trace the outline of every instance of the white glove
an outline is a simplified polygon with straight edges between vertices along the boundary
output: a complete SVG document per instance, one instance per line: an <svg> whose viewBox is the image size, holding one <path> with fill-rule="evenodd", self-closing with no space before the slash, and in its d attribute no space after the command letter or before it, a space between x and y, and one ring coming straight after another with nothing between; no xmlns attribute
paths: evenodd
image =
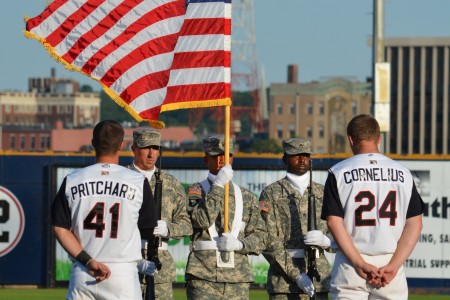
<svg viewBox="0 0 450 300"><path fill-rule="evenodd" d="M304 237L304 241L306 245L312 245L317 246L322 248L326 248L330 247L331 241L328 237L318 230L311 230L313 231L308 231Z"/></svg>
<svg viewBox="0 0 450 300"><path fill-rule="evenodd" d="M138 261L137 265L138 271L139 273L147 275L153 276L158 273L158 272L154 263L153 262L148 260L143 259L139 261Z"/></svg>
<svg viewBox="0 0 450 300"><path fill-rule="evenodd" d="M298 287L304 291L309 297L312 297L314 294L314 286L308 275L305 273L301 273L296 279L296 283Z"/></svg>
<svg viewBox="0 0 450 300"><path fill-rule="evenodd" d="M230 232L227 232L222 234L223 235L219 238L218 247L219 251L231 252L232 251L238 251L242 249L243 247L243 243L232 235Z"/></svg>
<svg viewBox="0 0 450 300"><path fill-rule="evenodd" d="M216 185L223 187L225 184L232 180L233 176L233 170L231 165L230 164L226 164L228 165L223 166L218 173L215 180L213 184Z"/></svg>
<svg viewBox="0 0 450 300"><path fill-rule="evenodd" d="M166 222L162 220L158 220L157 223L157 227L154 228L154 235L158 235L162 237L167 237L169 232L168 231L168 227Z"/></svg>

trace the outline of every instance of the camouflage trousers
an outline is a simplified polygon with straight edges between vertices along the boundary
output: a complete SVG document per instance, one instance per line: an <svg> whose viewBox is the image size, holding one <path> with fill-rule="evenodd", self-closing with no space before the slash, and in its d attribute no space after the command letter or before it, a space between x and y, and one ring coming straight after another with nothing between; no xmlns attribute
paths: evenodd
<svg viewBox="0 0 450 300"><path fill-rule="evenodd" d="M294 294L290 293L282 294L276 293L278 294L269 294L269 299L272 300L308 300L310 299L309 296L308 296L304 294ZM328 300L328 293L320 292L316 294L316 300Z"/></svg>
<svg viewBox="0 0 450 300"><path fill-rule="evenodd" d="M158 283L156 284L155 285L155 298L159 300L173 300L173 290L172 283ZM146 286L145 280L141 280L141 286L142 296L144 300L145 300L146 294Z"/></svg>
<svg viewBox="0 0 450 300"><path fill-rule="evenodd" d="M236 283L212 282L204 280L198 279L189 279L186 284L186 291L188 300L212 300L210 299L219 300L244 300L249 299L249 291L250 283Z"/></svg>

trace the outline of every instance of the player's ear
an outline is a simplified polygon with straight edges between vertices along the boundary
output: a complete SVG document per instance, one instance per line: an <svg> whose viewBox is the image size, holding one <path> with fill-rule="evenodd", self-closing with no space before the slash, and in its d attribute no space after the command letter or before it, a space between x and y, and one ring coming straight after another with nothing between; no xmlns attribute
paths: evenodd
<svg viewBox="0 0 450 300"><path fill-rule="evenodd" d="M348 137L348 139L350 146L353 146L354 144L354 142L351 136L350 135L346 136Z"/></svg>
<svg viewBox="0 0 450 300"><path fill-rule="evenodd" d="M378 138L377 143L378 146L381 142L382 137L381 134Z"/></svg>

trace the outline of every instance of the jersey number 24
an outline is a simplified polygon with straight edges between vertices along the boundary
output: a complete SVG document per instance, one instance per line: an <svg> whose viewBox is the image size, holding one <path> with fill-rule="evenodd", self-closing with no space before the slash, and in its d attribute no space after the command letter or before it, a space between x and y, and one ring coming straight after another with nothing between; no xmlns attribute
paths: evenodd
<svg viewBox="0 0 450 300"><path fill-rule="evenodd" d="M375 196L369 191L360 191L355 197L355 202L361 202L366 198L368 202L359 206L355 211L355 226L376 226L376 219L370 218L364 218L363 215L364 212L369 212L373 210L376 204L376 200ZM383 202L378 211L379 218L388 218L390 226L395 226L395 222L397 217L396 204L396 191L390 191L387 195Z"/></svg>

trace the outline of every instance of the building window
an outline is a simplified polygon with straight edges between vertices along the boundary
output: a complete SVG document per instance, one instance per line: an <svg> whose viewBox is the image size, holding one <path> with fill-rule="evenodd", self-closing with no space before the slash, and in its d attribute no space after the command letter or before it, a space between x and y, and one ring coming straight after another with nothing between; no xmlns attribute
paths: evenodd
<svg viewBox="0 0 450 300"><path fill-rule="evenodd" d="M325 126L321 125L319 127L319 136L320 138L324 138L324 127Z"/></svg>
<svg viewBox="0 0 450 300"><path fill-rule="evenodd" d="M313 130L311 126L308 126L306 129L306 134L308 138L312 138L313 136Z"/></svg>
<svg viewBox="0 0 450 300"><path fill-rule="evenodd" d="M357 102L358 101L354 100L352 102L352 115L355 116L357 115Z"/></svg>
<svg viewBox="0 0 450 300"><path fill-rule="evenodd" d="M20 137L20 148L18 149L23 150L25 149L25 137L26 136L22 135Z"/></svg>
<svg viewBox="0 0 450 300"><path fill-rule="evenodd" d="M312 115L313 113L313 105L310 103L309 102L306 106L306 111L307 115Z"/></svg>
<svg viewBox="0 0 450 300"><path fill-rule="evenodd" d="M41 150L47 149L46 148L46 136L41 136L40 139L40 146Z"/></svg>
<svg viewBox="0 0 450 300"><path fill-rule="evenodd" d="M295 115L296 113L296 108L295 104L291 104L290 107L290 113L291 115Z"/></svg>
<svg viewBox="0 0 450 300"><path fill-rule="evenodd" d="M280 139L284 138L283 137L283 125L281 124L277 124L276 128L277 132L277 137Z"/></svg>
<svg viewBox="0 0 450 300"><path fill-rule="evenodd" d="M31 136L30 139L30 149L33 150L35 149L35 136Z"/></svg>
<svg viewBox="0 0 450 300"><path fill-rule="evenodd" d="M282 115L281 114L283 113L282 104L280 103L278 103L277 108L278 114Z"/></svg>
<svg viewBox="0 0 450 300"><path fill-rule="evenodd" d="M324 102L320 102L319 105L319 113L320 115L324 115L325 111L325 107Z"/></svg>
<svg viewBox="0 0 450 300"><path fill-rule="evenodd" d="M10 149L14 150L15 148L15 137L16 136L12 135L10 137Z"/></svg>
<svg viewBox="0 0 450 300"><path fill-rule="evenodd" d="M47 136L46 139L46 149L50 149L50 136Z"/></svg>
<svg viewBox="0 0 450 300"><path fill-rule="evenodd" d="M281 130L277 130L277 137L280 139L284 138L283 137L283 131Z"/></svg>
<svg viewBox="0 0 450 300"><path fill-rule="evenodd" d="M295 125L293 124L289 124L289 136L290 138L294 138L296 136Z"/></svg>

